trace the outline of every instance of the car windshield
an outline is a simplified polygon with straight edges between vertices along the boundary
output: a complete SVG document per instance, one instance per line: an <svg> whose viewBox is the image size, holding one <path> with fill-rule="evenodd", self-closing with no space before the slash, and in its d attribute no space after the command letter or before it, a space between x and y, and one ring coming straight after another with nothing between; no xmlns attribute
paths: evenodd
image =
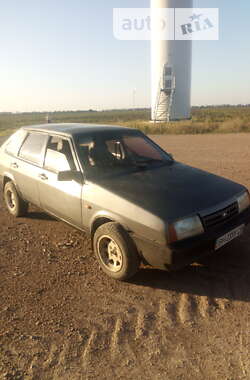
<svg viewBox="0 0 250 380"><path fill-rule="evenodd" d="M173 161L171 157L146 136L139 132L133 132L131 133L125 132L115 133L96 133L91 136L81 135L77 136L76 143L79 157L83 167L87 173L94 173L97 171L104 173L109 173L116 170L127 169L144 169L150 167L169 164Z"/></svg>

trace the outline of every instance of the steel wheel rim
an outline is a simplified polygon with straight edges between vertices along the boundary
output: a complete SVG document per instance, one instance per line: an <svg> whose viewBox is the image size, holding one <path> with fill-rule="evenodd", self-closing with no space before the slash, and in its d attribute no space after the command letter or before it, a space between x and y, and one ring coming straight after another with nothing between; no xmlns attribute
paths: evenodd
<svg viewBox="0 0 250 380"><path fill-rule="evenodd" d="M6 199L8 207L12 210L16 207L16 202L14 193L10 190L9 189L6 193Z"/></svg>
<svg viewBox="0 0 250 380"><path fill-rule="evenodd" d="M101 236L98 240L97 245L97 249L98 255L101 261L105 268L112 272L116 273L120 271L122 269L123 263L123 257L122 252L119 246L112 238L107 235L103 236Z"/></svg>

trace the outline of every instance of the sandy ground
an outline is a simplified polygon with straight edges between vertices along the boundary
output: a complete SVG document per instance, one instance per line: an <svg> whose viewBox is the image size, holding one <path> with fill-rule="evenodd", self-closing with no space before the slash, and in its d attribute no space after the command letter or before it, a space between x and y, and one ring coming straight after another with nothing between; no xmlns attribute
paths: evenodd
<svg viewBox="0 0 250 380"><path fill-rule="evenodd" d="M169 274L155 269L142 269L130 283L121 283L111 280L100 271L91 251L89 242L83 234L62 223L55 220L33 208L27 218L15 220L6 212L1 199L0 207L0 379L67 379L71 380L90 379L132 379L167 380L210 379L237 380L250 378L250 228L245 235L213 256L205 266L191 266L179 272ZM241 182L250 188L250 135L235 135L173 136L154 136L155 140L179 160Z"/></svg>

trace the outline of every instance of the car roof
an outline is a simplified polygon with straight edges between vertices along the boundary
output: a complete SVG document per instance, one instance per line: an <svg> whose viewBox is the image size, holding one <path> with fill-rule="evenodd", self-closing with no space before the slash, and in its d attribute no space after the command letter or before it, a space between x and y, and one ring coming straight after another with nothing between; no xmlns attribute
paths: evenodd
<svg viewBox="0 0 250 380"><path fill-rule="evenodd" d="M31 131L37 131L41 132L54 133L67 136L75 136L81 134L86 134L104 132L108 132L131 131L135 131L135 129L119 126L111 125L91 124L69 123L52 123L50 124L34 125L21 127L22 129Z"/></svg>

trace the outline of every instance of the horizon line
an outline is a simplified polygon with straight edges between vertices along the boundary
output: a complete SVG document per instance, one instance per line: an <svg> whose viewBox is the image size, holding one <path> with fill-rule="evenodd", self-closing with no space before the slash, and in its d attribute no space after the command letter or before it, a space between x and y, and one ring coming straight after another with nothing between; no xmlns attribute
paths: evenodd
<svg viewBox="0 0 250 380"><path fill-rule="evenodd" d="M0 111L0 115L21 114L30 114L37 113L41 114L62 113L74 113L79 112L90 113L97 112L95 113L118 111L149 111L152 109L149 107L127 107L129 108L125 108L103 109L104 110L91 109L91 108L87 110L85 109L79 109L73 110L75 109L56 110L50 111L46 110L40 111L36 110L30 111ZM191 108L211 108L232 107L250 107L250 103L244 103L234 104L226 103L224 104L220 104L216 105L212 104L202 105L192 105Z"/></svg>

